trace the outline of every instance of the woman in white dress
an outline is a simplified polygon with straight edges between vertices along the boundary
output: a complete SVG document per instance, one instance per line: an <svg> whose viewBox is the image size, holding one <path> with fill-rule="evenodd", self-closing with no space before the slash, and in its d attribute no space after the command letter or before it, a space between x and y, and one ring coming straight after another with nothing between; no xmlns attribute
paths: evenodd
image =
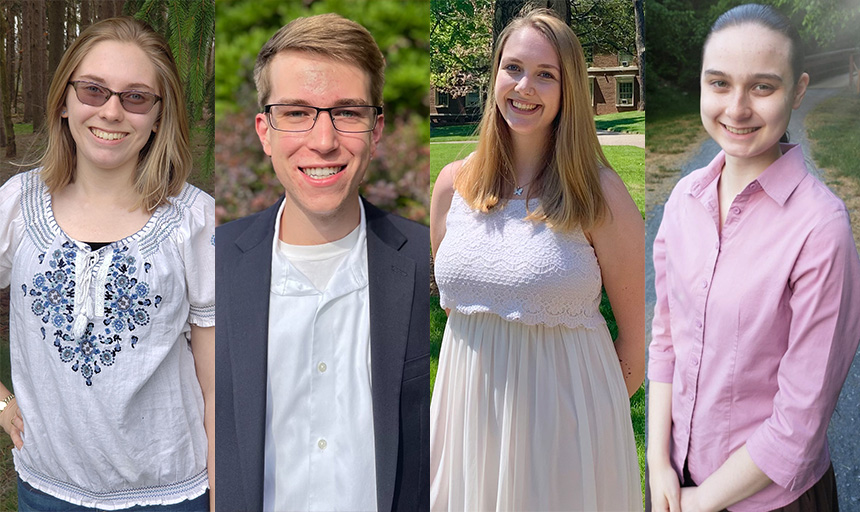
<svg viewBox="0 0 860 512"><path fill-rule="evenodd" d="M477 151L466 159L448 164L437 178L431 205L431 238L442 305L449 312L431 406L431 510L568 510L633 511L642 509L639 473L628 400L644 379L644 224L620 177L611 170L598 142L591 112L583 52L571 29L548 11L539 9L513 21L499 36ZM602 283L606 288L620 332L614 345L598 309Z"/></svg>

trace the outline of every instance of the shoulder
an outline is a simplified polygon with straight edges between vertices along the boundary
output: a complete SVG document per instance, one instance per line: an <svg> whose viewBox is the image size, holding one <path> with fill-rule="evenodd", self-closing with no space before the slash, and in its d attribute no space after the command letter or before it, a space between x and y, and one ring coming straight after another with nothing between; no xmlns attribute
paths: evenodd
<svg viewBox="0 0 860 512"><path fill-rule="evenodd" d="M187 212L192 217L199 217L205 220L211 218L210 222L214 222L214 218L215 202L212 196L193 185L185 183L179 194L169 199L174 208Z"/></svg>
<svg viewBox="0 0 860 512"><path fill-rule="evenodd" d="M611 215L610 222L614 222L617 215L626 215L635 213L636 216L640 216L638 209L629 192L627 186L620 176L612 169L603 167L599 174L601 190Z"/></svg>
<svg viewBox="0 0 860 512"><path fill-rule="evenodd" d="M222 247L226 244L236 240L249 229L259 223L267 225L269 230L274 234L275 219L281 203L284 200L283 195L279 200L264 210L226 223L216 227L216 248Z"/></svg>
<svg viewBox="0 0 860 512"><path fill-rule="evenodd" d="M444 166L437 177L433 191L433 197L438 198L437 201L444 199L446 203L449 202L455 190L454 185L455 179L467 159L463 159L452 162Z"/></svg>
<svg viewBox="0 0 860 512"><path fill-rule="evenodd" d="M386 225L390 224L406 239L402 249L416 254L429 255L429 228L421 223L384 211L380 209L368 201L364 200L365 213L368 229L379 234L384 234L386 230Z"/></svg>

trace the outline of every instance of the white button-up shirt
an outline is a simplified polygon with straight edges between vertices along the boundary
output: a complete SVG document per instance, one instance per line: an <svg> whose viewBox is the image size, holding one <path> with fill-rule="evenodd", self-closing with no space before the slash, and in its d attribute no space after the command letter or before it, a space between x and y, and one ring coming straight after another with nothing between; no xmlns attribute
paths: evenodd
<svg viewBox="0 0 860 512"><path fill-rule="evenodd" d="M337 268L321 292L278 249L278 236L274 239L270 295L264 487L264 511L357 511L376 510L376 482L370 364L370 327L365 213L362 205L359 235L355 244ZM283 203L275 224L275 234L279 233Z"/></svg>

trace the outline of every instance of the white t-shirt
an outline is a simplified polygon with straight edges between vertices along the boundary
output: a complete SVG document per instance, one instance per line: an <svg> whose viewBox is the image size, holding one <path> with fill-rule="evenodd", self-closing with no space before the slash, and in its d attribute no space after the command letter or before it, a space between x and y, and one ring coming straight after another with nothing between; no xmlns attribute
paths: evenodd
<svg viewBox="0 0 860 512"><path fill-rule="evenodd" d="M139 232L92 252L87 244L70 239L55 222L49 193L36 170L12 177L0 190L0 287L11 285L10 338L13 388L25 420L24 448L12 450L18 475L36 489L71 503L110 510L139 505L172 504L201 495L208 487L206 463L207 439L203 424L204 404L188 339L191 325L214 326L214 199L196 188L186 184L178 196L158 208Z"/></svg>

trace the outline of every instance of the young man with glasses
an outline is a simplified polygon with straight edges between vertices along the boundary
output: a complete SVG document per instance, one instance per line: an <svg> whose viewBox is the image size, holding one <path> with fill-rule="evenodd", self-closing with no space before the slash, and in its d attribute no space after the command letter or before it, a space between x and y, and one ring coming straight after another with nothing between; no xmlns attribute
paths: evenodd
<svg viewBox="0 0 860 512"><path fill-rule="evenodd" d="M254 72L261 112L255 118L257 134L286 193L283 199L265 211L219 227L216 236L217 342L217 508L221 510L429 510L429 235L427 227L383 212L359 197L358 189L381 137L384 121L382 106L384 59L372 36L362 26L333 14L297 19L280 29L259 52Z"/></svg>

